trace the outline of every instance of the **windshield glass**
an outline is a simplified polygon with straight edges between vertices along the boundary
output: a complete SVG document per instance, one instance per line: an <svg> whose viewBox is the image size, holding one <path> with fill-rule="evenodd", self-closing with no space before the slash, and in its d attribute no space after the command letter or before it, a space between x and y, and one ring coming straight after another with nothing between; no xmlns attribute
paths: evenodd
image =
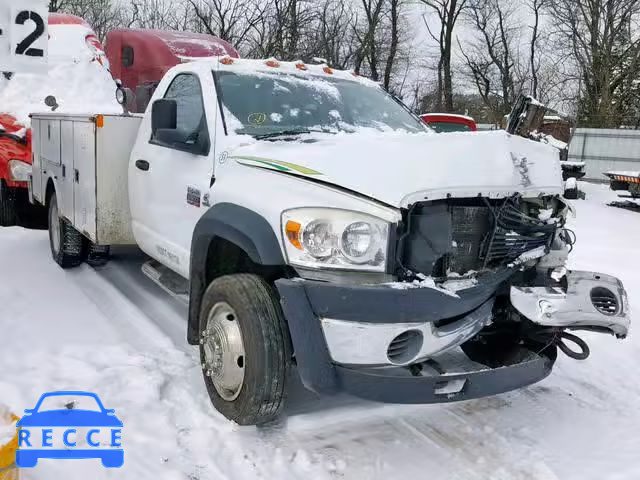
<svg viewBox="0 0 640 480"><path fill-rule="evenodd" d="M402 130L410 132L423 132L427 130L424 124L380 88L348 80L305 75L258 73L239 73L219 71L216 75L228 129L237 133L257 136L275 134L282 132L288 133L317 131L334 132L352 132L361 126L381 130Z"/></svg>

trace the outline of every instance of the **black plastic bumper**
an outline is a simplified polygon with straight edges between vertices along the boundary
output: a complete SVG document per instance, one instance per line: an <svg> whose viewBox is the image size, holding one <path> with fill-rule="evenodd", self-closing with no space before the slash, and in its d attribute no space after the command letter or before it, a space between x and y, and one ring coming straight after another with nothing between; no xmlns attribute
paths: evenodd
<svg viewBox="0 0 640 480"><path fill-rule="evenodd" d="M394 375L384 369L358 369L336 366L340 384L345 391L356 396L376 401L392 403L413 404L441 403L475 399L502 393L523 387L538 382L550 374L554 362L549 357L532 354L530 359L514 365L495 368L489 368L467 373L423 376ZM459 390L447 393L446 386L454 383L460 381Z"/></svg>
<svg viewBox="0 0 640 480"><path fill-rule="evenodd" d="M438 403L472 399L501 393L534 383L546 377L551 371L554 361L546 356L532 353L521 357L527 359L512 365L495 368L480 368L471 372L413 376L403 367L373 368L337 365L332 362L320 321L321 317L368 323L384 323L420 321L431 322L454 317L473 311L494 295L495 291L509 276L509 271L476 288L460 292L458 298L427 288L402 290L381 286L349 286L302 280L278 280L276 284L293 343L299 375L306 388L321 394L331 394L343 391L366 399L394 403ZM454 391L443 388L457 380L462 386Z"/></svg>

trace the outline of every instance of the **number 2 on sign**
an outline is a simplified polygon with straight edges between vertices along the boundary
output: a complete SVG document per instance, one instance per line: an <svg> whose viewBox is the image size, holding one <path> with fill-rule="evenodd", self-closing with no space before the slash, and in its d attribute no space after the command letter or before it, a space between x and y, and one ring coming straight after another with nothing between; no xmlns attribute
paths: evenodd
<svg viewBox="0 0 640 480"><path fill-rule="evenodd" d="M44 50L30 47L45 33L45 24L43 18L38 13L31 11L20 11L16 17L15 22L18 25L24 25L30 20L35 23L35 30L32 32L23 40L17 45L15 53L18 55L23 55L31 57L44 57Z"/></svg>

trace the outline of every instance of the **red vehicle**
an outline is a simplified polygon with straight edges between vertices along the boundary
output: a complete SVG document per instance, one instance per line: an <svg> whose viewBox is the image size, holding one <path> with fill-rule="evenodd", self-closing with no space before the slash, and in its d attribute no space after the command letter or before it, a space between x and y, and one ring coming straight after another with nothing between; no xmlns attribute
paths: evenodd
<svg viewBox="0 0 640 480"><path fill-rule="evenodd" d="M104 111L108 96L114 107L122 111L111 92L115 92L116 86L111 77L122 81L122 86L136 93L132 112L143 112L160 80L171 67L193 59L221 55L239 57L238 53L230 44L212 36L185 32L171 32L127 29L111 31L107 37L106 51L84 19L72 15L50 14L49 19L50 30L49 53L50 72L46 78L30 76L29 80L39 87L28 91L28 99L23 97L18 88L8 89L22 82L27 76L22 76L11 82L12 74L6 74L0 80L0 109L0 226L10 226L30 220L44 218L28 201L28 180L31 168L31 134L28 115L32 108L44 108L44 98L49 95L64 97L63 107L73 105L76 110L84 108L91 109L92 104ZM59 76L73 77L75 84L85 79L92 88L81 91L84 98L77 94L71 95L66 86L68 82ZM51 65L70 61L84 69L82 77L70 69L51 70ZM87 72L85 67L94 60L101 67ZM59 75L53 82L53 71ZM103 68L111 71L105 76Z"/></svg>
<svg viewBox="0 0 640 480"><path fill-rule="evenodd" d="M474 119L470 117L462 115L443 113L429 113L427 114L420 115L420 118L434 130L438 133L455 132L460 132L477 131L477 125Z"/></svg>
<svg viewBox="0 0 640 480"><path fill-rule="evenodd" d="M118 29L108 33L106 41L106 52L110 62L113 77L121 81L122 86L135 94L135 104L128 107L132 112L144 112L149 101L160 81L169 69L181 63L196 59L217 56L228 56L239 59L238 51L228 43L210 35L185 32L133 29Z"/></svg>

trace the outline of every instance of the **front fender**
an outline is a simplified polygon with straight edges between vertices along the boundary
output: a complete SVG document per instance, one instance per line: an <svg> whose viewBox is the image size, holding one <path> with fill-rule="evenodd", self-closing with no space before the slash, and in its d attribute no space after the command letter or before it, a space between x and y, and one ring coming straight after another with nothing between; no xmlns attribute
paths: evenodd
<svg viewBox="0 0 640 480"><path fill-rule="evenodd" d="M253 211L236 204L228 203L222 203L214 206L208 210L198 222L193 233L191 253L189 318L188 323L188 342L195 345L198 341L198 321L203 295L208 285L206 268L210 245L217 239L223 239L239 247L255 264L265 266L284 266L285 262L278 237L271 225L265 218Z"/></svg>

